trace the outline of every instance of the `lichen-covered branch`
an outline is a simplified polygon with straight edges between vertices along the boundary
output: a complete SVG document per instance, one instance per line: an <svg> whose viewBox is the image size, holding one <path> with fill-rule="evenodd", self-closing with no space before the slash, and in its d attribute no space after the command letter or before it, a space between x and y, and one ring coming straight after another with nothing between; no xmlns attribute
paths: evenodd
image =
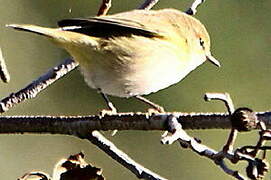
<svg viewBox="0 0 271 180"><path fill-rule="evenodd" d="M0 116L0 133L41 133L58 134L79 135L83 136L93 130L131 130L166 130L167 128L166 122L168 118L173 113L156 114L151 115L148 113L117 113L119 114L101 116L97 115L83 116L18 116ZM221 124L220 128L230 128L230 123L226 114L217 114L213 115L203 114L192 114L174 113L175 115L179 117L180 121L185 129L207 129L216 128L220 127L216 124Z"/></svg>
<svg viewBox="0 0 271 180"><path fill-rule="evenodd" d="M132 159L126 154L115 146L112 142L106 139L102 134L97 131L92 131L86 138L109 155L110 155L110 157L114 159L124 166L137 176L139 179L156 180L166 180L166 179L155 173L144 167L136 162Z"/></svg>
<svg viewBox="0 0 271 180"><path fill-rule="evenodd" d="M120 113L113 115L99 116L101 115L77 116L0 116L0 134L17 133L40 133L76 135L84 135L92 130L126 130L167 130L167 124L166 124L168 117L173 114L177 117L179 122L182 123L183 129L230 129L231 125L229 117L227 114L219 113L215 114L207 113L178 113L166 113L149 115L149 113ZM258 119L265 122L267 124L267 128L271 128L271 112L267 112L263 113L256 113Z"/></svg>
<svg viewBox="0 0 271 180"><path fill-rule="evenodd" d="M32 82L22 89L15 93L11 93L8 97L6 97L0 101L0 113L6 112L7 111L11 108L20 103L26 100L34 98L37 94L62 77L69 72L74 69L78 66L78 63L74 61L71 59L67 59L63 61L63 62L56 66L50 69L36 80Z"/></svg>

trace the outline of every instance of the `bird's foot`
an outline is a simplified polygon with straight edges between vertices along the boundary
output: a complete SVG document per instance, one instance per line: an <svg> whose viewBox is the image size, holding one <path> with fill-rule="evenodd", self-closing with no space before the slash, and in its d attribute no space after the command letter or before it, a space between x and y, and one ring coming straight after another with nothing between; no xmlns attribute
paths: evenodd
<svg viewBox="0 0 271 180"><path fill-rule="evenodd" d="M156 114L163 113L165 112L163 107L158 108L160 109L154 108L149 108L147 112L148 112L149 116L150 115Z"/></svg>
<svg viewBox="0 0 271 180"><path fill-rule="evenodd" d="M99 115L102 117L106 116L107 114L107 116L116 115L117 113L117 109L115 108L111 108L109 109L104 109L101 111L100 111Z"/></svg>
<svg viewBox="0 0 271 180"><path fill-rule="evenodd" d="M109 102L108 105L109 109L104 109L99 113L101 117L116 115L117 114L117 110L111 102ZM119 131L115 129L116 130L114 130L111 132L111 136L117 135L115 134Z"/></svg>
<svg viewBox="0 0 271 180"><path fill-rule="evenodd" d="M100 111L99 115L102 117L116 115L117 113L117 112L116 108L112 109L113 108L109 109L104 109L101 111ZM115 129L116 130L112 130L111 135L112 136L117 135L115 134L119 131Z"/></svg>
<svg viewBox="0 0 271 180"><path fill-rule="evenodd" d="M113 104L109 99L107 95L103 93L99 88L98 90L99 94L100 92L107 105L109 109L103 109L100 113L99 112L100 116L104 117L106 115L113 115L117 114L117 110L115 106Z"/></svg>

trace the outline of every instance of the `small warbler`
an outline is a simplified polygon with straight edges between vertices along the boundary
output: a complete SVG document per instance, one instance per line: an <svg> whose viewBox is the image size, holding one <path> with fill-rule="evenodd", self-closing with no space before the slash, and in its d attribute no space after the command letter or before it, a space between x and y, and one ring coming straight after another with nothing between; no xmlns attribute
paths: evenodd
<svg viewBox="0 0 271 180"><path fill-rule="evenodd" d="M107 102L109 107L113 110L113 105L108 99L106 95L110 95L120 97L136 97L162 111L162 108L141 96L156 92L180 81L189 73L204 62L208 60L217 66L220 66L219 62L211 55L210 48L210 39L207 31L202 23L193 17L177 10L173 9L163 9L161 10L135 10L111 15L87 18L64 19L58 22L58 28L47 28L34 25L20 24L11 24L6 26L19 30L27 31L42 35L48 38L67 51L79 64L86 83L92 88L99 90Z"/></svg>

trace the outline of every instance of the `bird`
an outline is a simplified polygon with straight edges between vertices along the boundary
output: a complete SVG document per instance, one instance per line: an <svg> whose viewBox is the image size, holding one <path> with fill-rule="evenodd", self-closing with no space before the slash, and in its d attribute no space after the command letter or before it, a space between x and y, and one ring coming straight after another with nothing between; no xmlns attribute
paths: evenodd
<svg viewBox="0 0 271 180"><path fill-rule="evenodd" d="M167 8L158 10L133 10L109 15L84 18L75 18L60 20L57 28L51 28L28 24L9 24L5 26L18 30L27 31L44 36L60 47L66 50L73 58L79 64L81 72L88 86L99 91L112 111L116 111L113 103L109 100L108 95L124 98L135 97L153 107L159 112L164 112L164 108L142 96L151 94L177 83L183 79L192 71L207 60L220 68L220 62L212 56L210 48L210 37L205 27L199 20L176 9Z"/></svg>

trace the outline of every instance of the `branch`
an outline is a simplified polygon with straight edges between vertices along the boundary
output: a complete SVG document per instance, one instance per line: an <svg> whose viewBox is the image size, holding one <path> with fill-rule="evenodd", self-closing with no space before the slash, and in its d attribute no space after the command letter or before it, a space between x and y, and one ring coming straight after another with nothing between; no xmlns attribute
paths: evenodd
<svg viewBox="0 0 271 180"><path fill-rule="evenodd" d="M267 147L264 146L265 142L271 139L271 130L266 128L265 123L259 119L253 110L245 107L239 108L234 110L233 102L229 94L225 93L206 93L205 98L207 100L219 100L224 102L229 114L231 122L231 131L227 140L221 151L218 152L212 149L205 145L201 144L202 142L198 139L189 136L183 129L182 125L174 114L169 117L168 124L168 131L173 134L169 134L167 131L162 137L161 142L164 144L171 144L176 141L179 141L180 145L184 148L190 148L194 152L201 156L206 157L210 159L226 173L239 180L245 180L246 178L237 171L233 170L225 164L224 159L228 159L231 163L235 164L240 161L245 161L249 164L246 169L247 176L251 179L262 179L266 174L269 169L269 164L266 159L266 153ZM259 133L260 137L256 145L257 146L246 146L239 148L234 151L234 144L237 137L237 133L240 132L249 131L257 128L261 129ZM256 157L257 153L261 150L264 150L263 156L260 158Z"/></svg>
<svg viewBox="0 0 271 180"><path fill-rule="evenodd" d="M97 14L97 16L102 16L106 15L111 7L111 0L103 0L101 5Z"/></svg>
<svg viewBox="0 0 271 180"><path fill-rule="evenodd" d="M150 10L153 6L157 4L159 0L146 0L137 8L139 9Z"/></svg>
<svg viewBox="0 0 271 180"><path fill-rule="evenodd" d="M231 125L229 117L227 114L219 113L215 114L207 113L164 113L151 115L148 113L117 113L119 114L101 116L97 115L81 116L0 116L0 134L15 133L41 133L76 135L84 136L92 130L126 130L167 130L167 119L174 114L178 118L178 122L182 123L183 129L230 129ZM271 128L271 112L256 113L258 119L265 122L267 124L267 128Z"/></svg>
<svg viewBox="0 0 271 180"><path fill-rule="evenodd" d="M234 111L234 107L232 99L231 99L229 94L227 93L206 93L204 96L204 100L207 101L214 100L218 100L224 102L225 105L229 114L232 114Z"/></svg>
<svg viewBox="0 0 271 180"><path fill-rule="evenodd" d="M177 121L176 117L174 115L169 118L169 119L168 123L170 132L174 133L171 135L165 134L162 138L161 142L164 144L171 144L175 141L178 140L180 143L182 147L190 148L193 152L195 152L201 156L207 157L215 162L215 164L219 166L224 172L240 180L244 180L245 178L240 174L236 171L232 170L228 167L227 166L224 161L219 155L222 152L218 152L214 150L203 144L194 138L189 136L183 129L181 124ZM231 154L227 154L226 158L232 159L235 157Z"/></svg>
<svg viewBox="0 0 271 180"><path fill-rule="evenodd" d="M119 162L121 164L128 169L133 173L140 179L157 180L166 180L166 179L158 175L147 169L141 165L136 162L132 159L126 154L117 148L113 143L108 140L97 131L94 131L86 137L86 138L105 152L112 158Z"/></svg>
<svg viewBox="0 0 271 180"><path fill-rule="evenodd" d="M0 78L3 82L8 83L10 80L10 76L7 69L4 58L2 52L1 47L0 49Z"/></svg>
<svg viewBox="0 0 271 180"><path fill-rule="evenodd" d="M190 8L185 12L190 15L195 15L197 11L197 7L206 1L204 0L195 0L192 4Z"/></svg>
<svg viewBox="0 0 271 180"><path fill-rule="evenodd" d="M37 94L62 77L66 74L74 69L78 66L78 63L74 61L71 59L67 59L63 61L63 62L56 66L50 69L44 74L34 81L29 84L24 88L15 93L11 93L8 97L6 97L0 101L0 113L6 112L7 111L11 108L20 103L26 100L34 98Z"/></svg>

